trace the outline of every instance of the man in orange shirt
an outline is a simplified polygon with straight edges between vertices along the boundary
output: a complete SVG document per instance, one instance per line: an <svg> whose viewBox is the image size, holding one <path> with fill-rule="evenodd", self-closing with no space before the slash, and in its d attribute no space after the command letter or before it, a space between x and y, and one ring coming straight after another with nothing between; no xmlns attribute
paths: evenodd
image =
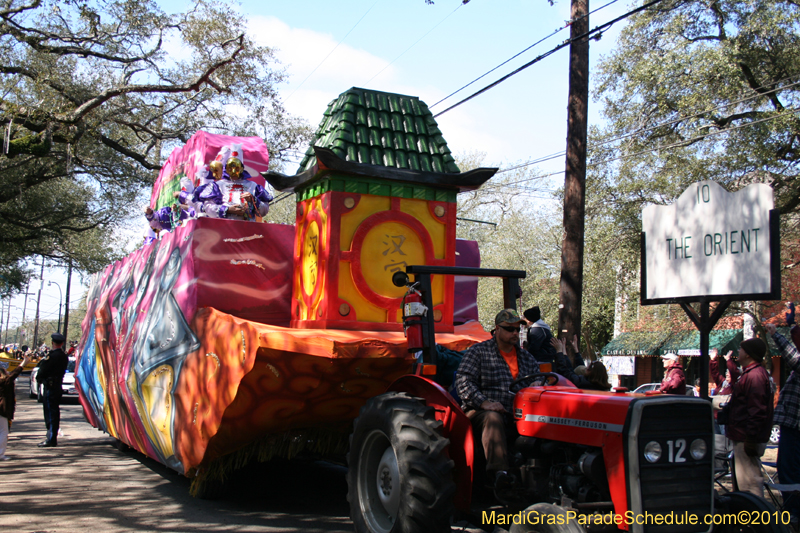
<svg viewBox="0 0 800 533"><path fill-rule="evenodd" d="M466 351L456 374L456 386L464 410L471 421L476 435L481 435L481 442L486 458L486 468L488 479L494 481L495 489L505 489L515 482L514 476L509 473L507 438L510 432L517 432L512 419L514 394L509 392L513 381L520 377L539 372L539 365L530 353L519 347L520 324L524 322L515 309L505 309L496 315L495 322L496 328L493 338L473 346ZM523 382L516 385L513 390L518 390L527 384Z"/></svg>

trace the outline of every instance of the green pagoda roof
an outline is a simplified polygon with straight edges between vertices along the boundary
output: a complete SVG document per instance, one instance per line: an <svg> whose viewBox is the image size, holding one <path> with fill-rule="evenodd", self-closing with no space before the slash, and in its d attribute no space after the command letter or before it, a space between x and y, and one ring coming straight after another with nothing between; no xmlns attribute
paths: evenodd
<svg viewBox="0 0 800 533"><path fill-rule="evenodd" d="M417 97L408 96L352 87L330 103L296 175L289 176L276 172L262 173L263 177L277 190L293 190L301 195L317 194L324 190L373 191L391 189L390 195L394 195L395 184L406 192L398 194L422 198L422 190L439 191L454 202L457 192L477 189L494 175L498 168L480 168L461 173L427 105Z"/></svg>
<svg viewBox="0 0 800 533"><path fill-rule="evenodd" d="M459 173L460 171L428 106L417 97L382 92L358 88L350 88L329 104L312 142L300 164L298 174L311 168L317 163L313 146L328 148L341 158L347 161L426 172L447 173Z"/></svg>

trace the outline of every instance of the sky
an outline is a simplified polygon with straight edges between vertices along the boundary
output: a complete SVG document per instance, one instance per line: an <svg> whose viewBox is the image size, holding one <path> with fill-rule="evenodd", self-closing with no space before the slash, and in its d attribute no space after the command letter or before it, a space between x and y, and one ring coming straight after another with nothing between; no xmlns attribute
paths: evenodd
<svg viewBox="0 0 800 533"><path fill-rule="evenodd" d="M545 0L472 0L465 5L459 0L437 0L430 6L423 0L265 0L242 0L237 8L248 18L250 33L258 43L272 48L286 71L287 81L278 90L288 112L303 118L316 129L329 102L352 86L417 96L437 113L569 39L569 2L556 0L552 6ZM568 48L564 48L483 94L435 118L454 155L484 152L483 165L503 168L564 151L566 140L566 110L568 82ZM66 289L66 272L62 269L46 267L41 302L42 317L57 318L59 293L55 283ZM591 29L630 10L629 0L604 0L591 4ZM590 43L590 64L593 72L600 57L612 52L622 21ZM527 194L528 200L544 209L554 201L549 194L563 182L563 174L534 182L537 191ZM439 105L433 104L561 28L562 30ZM559 157L531 168L540 174L564 171L564 157ZM157 0L167 14L185 10L190 3L183 0ZM11 301L10 327L21 321L24 299L22 295ZM26 318L32 317L41 280L34 280L31 286ZM603 124L599 104L589 101L589 126ZM74 309L85 289L75 275L70 297ZM146 225L143 218L138 234L143 234ZM293 173L297 167L289 164L286 172Z"/></svg>
<svg viewBox="0 0 800 533"><path fill-rule="evenodd" d="M546 0L471 1L464 6L459 0L439 0L432 6L421 0L364 0L317 2L271 2L243 1L241 8L250 18L250 28L260 43L277 49L276 54L286 68L289 78L281 93L288 111L304 118L316 128L328 103L352 86L417 96L427 103L435 114L568 39L569 29L563 29L569 16L569 3L561 0L551 7ZM503 167L563 151L566 140L566 120L568 52L565 48L481 95L436 119L453 153L486 152L485 164ZM441 104L433 104L559 29L556 34ZM589 54L593 63L610 51L617 34L617 26L599 41L592 41ZM624 0L602 9L589 18L591 28L623 13L628 9ZM543 174L564 169L563 157L538 168ZM590 104L590 124L601 121L599 106ZM599 1L592 9L608 3Z"/></svg>

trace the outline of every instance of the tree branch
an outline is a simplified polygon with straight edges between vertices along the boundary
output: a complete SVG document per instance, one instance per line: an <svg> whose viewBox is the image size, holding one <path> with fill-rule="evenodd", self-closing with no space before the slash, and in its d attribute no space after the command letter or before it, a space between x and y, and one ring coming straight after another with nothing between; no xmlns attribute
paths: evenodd
<svg viewBox="0 0 800 533"><path fill-rule="evenodd" d="M145 168L149 170L159 170L162 166L159 164L154 164L148 161L145 156L133 150L127 148L102 134L99 134L99 140L105 145L132 159L136 161Z"/></svg>
<svg viewBox="0 0 800 533"><path fill-rule="evenodd" d="M65 117L64 122L73 123L78 121L95 108L116 97L127 94L146 93L158 93L163 94L180 93L198 90L205 83L211 84L208 79L219 69L235 60L238 55L244 48L244 34L232 40L238 42L236 49L228 56L216 62L207 68L205 72L199 76L194 81L178 85L167 86L159 85L140 85L126 86L107 90L87 101ZM228 92L227 88L217 88L221 92Z"/></svg>
<svg viewBox="0 0 800 533"><path fill-rule="evenodd" d="M771 86L765 87L756 80L755 76L749 66L743 62L739 62L738 65L746 81L751 88L751 89L760 94L767 96L772 103L773 107L779 111L783 111L784 107L779 100L777 96L777 92Z"/></svg>

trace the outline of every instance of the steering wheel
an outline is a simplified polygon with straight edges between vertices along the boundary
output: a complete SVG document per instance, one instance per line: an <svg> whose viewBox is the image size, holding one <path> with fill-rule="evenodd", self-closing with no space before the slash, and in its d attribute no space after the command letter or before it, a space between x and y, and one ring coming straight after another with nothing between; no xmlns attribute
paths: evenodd
<svg viewBox="0 0 800 533"><path fill-rule="evenodd" d="M535 382L537 378L542 379L542 384L545 386L550 386L557 385L562 377L558 374L553 372L539 372L527 375L514 380L509 388L512 388L519 383L532 378ZM547 382L552 379L552 383Z"/></svg>

